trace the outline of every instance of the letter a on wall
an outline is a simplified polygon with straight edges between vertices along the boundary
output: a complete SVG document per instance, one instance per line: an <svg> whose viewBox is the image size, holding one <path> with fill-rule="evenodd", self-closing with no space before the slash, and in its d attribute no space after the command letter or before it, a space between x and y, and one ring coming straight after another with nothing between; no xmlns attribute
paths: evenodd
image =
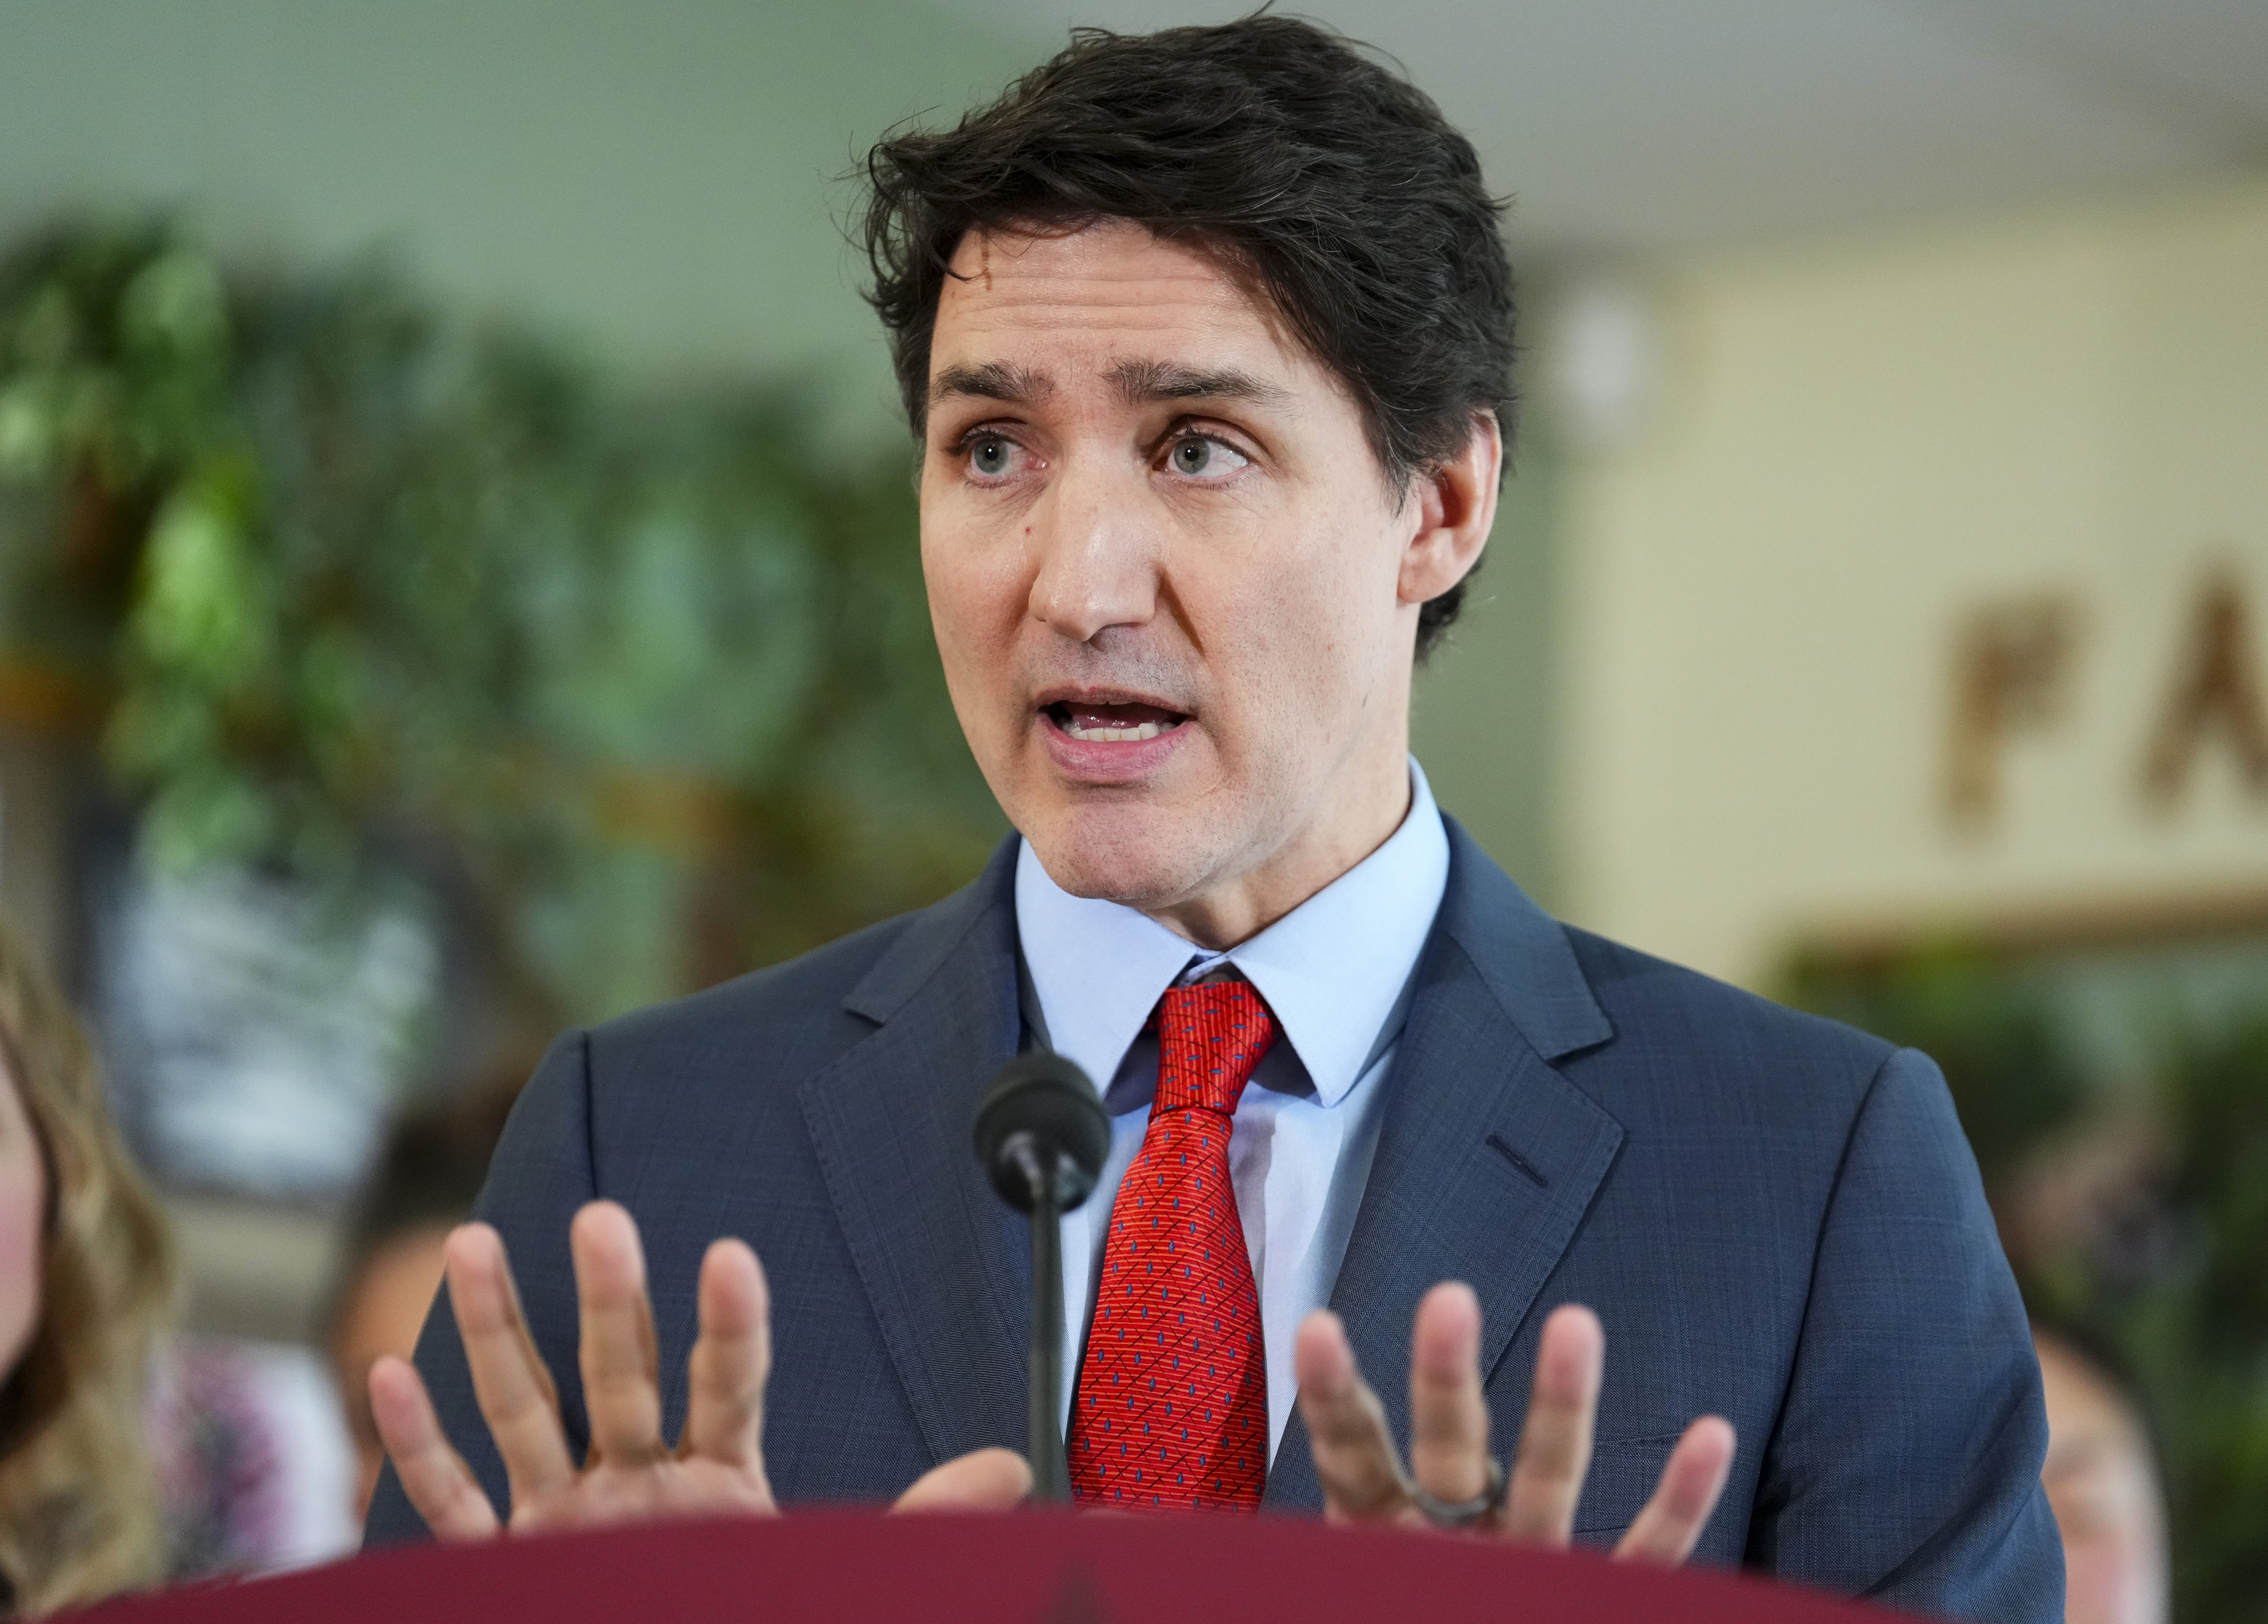
<svg viewBox="0 0 2268 1624"><path fill-rule="evenodd" d="M2225 742L2234 751L2246 786L2257 796L2268 796L2268 707L2264 709L2249 610L2241 583L2232 571L2221 571L2208 579L2197 601L2183 662L2152 739L2144 766L2144 788L2150 801L2171 808L2185 790L2199 757L2209 742Z"/></svg>

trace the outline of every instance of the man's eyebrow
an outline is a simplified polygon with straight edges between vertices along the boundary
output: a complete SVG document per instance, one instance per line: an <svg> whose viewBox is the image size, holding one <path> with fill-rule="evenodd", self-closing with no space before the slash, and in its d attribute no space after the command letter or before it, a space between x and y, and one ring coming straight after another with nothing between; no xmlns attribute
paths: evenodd
<svg viewBox="0 0 2268 1624"><path fill-rule="evenodd" d="M1053 381L1034 369L999 363L980 365L948 366L932 380L928 396L932 404L954 396L970 396L1018 405L1035 403L1053 393Z"/></svg>
<svg viewBox="0 0 2268 1624"><path fill-rule="evenodd" d="M1127 404L1142 404L1162 401L1204 398L1242 400L1261 405L1278 405L1291 399L1291 391L1236 368L1198 369L1171 362L1128 360L1113 366L1108 377Z"/></svg>

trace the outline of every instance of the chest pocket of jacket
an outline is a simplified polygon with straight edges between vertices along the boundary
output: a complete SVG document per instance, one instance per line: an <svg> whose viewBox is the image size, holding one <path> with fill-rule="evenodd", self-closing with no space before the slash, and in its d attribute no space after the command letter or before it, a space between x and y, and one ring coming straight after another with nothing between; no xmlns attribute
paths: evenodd
<svg viewBox="0 0 2268 1624"><path fill-rule="evenodd" d="M1669 1433L1628 1439L1602 1440L1594 1443L1589 1469L1577 1509L1573 1531L1575 1540L1587 1545L1610 1546L1621 1537L1651 1495L1670 1453L1682 1434Z"/></svg>

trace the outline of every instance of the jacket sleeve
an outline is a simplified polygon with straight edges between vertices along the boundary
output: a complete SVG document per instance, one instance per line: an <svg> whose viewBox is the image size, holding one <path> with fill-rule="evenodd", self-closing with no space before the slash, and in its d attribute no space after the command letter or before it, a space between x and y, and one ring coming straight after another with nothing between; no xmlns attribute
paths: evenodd
<svg viewBox="0 0 2268 1624"><path fill-rule="evenodd" d="M579 1378L578 1312L567 1230L572 1216L596 1192L590 1132L589 1045L586 1033L574 1030L556 1039L514 1105L473 1214L495 1227L503 1238L529 1328L556 1385L571 1457L580 1459L588 1438ZM457 1325L444 1288L429 1312L413 1361L435 1405L442 1431L468 1462L501 1517L509 1514L504 1470L477 1406ZM404 1495L389 1460L375 1490L364 1532L364 1548L427 1539L430 1532Z"/></svg>
<svg viewBox="0 0 2268 1624"><path fill-rule="evenodd" d="M1909 1049L1884 1061L1859 1107L1822 1225L1811 1286L1786 1396L1763 1460L1747 1560L1781 1576L1940 1617L2012 1624L2055 1624L2063 1618L2060 1539L2038 1477L2047 1442L2040 1378L2027 1318L1942 1076L1928 1058Z"/></svg>

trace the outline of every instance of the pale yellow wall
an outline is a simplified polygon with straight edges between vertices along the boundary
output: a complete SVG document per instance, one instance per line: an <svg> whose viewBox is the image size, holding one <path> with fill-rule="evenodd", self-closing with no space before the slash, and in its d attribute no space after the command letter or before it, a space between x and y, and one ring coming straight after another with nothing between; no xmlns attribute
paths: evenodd
<svg viewBox="0 0 2268 1624"><path fill-rule="evenodd" d="M1577 920L1712 972L1764 985L1793 933L1838 919L1970 916L2031 904L2268 886L2268 801L2247 798L2224 751L2173 814L2153 813L2136 787L2151 720L2171 685L2191 600L2210 560L2235 562L2263 633L2268 620L2268 181L1695 259L1660 267L1652 282L1665 363L1657 407L1635 444L1574 466L1566 484L1571 609L1562 816L1563 901ZM2067 715L2012 747L1998 827L1963 838L1945 816L1942 785L1951 645L1959 616L1977 603L2036 590L2068 592L2085 616Z"/></svg>

